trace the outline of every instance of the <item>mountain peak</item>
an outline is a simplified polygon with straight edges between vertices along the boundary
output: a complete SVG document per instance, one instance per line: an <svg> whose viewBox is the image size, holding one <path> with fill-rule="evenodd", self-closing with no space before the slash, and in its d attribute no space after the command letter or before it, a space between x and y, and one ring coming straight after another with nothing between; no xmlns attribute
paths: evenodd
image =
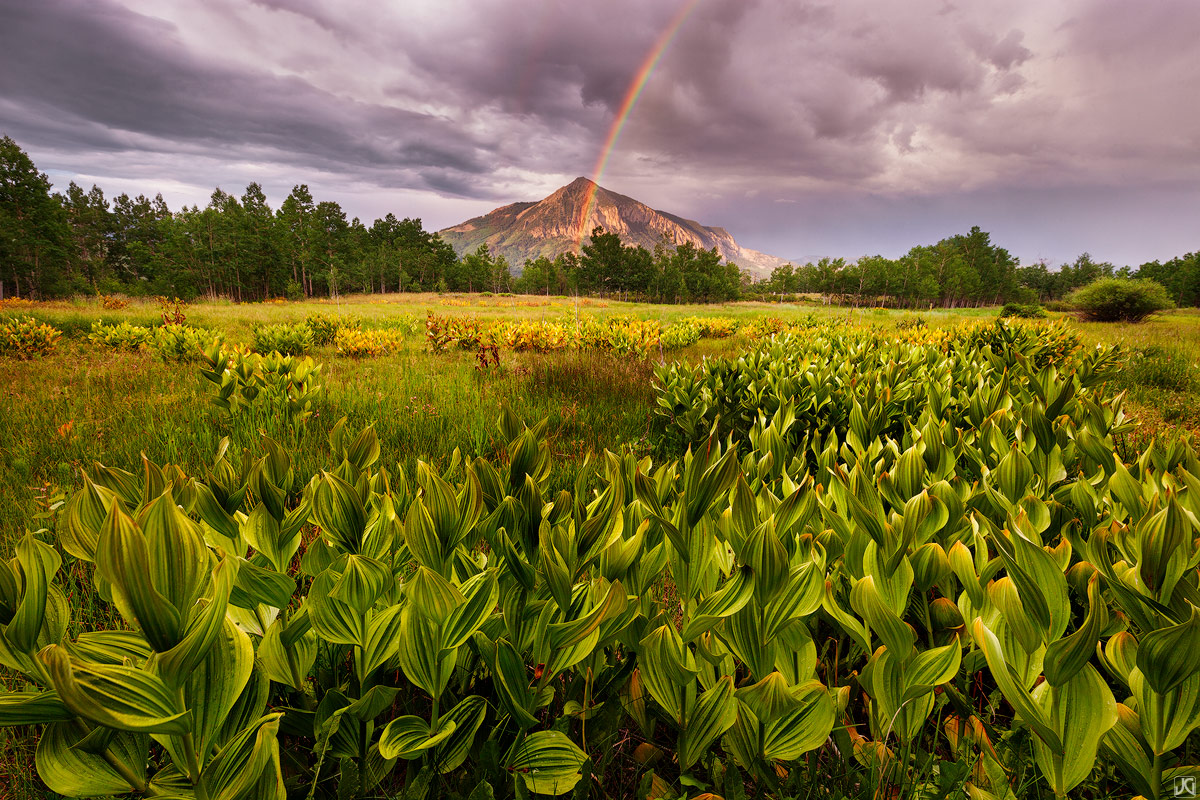
<svg viewBox="0 0 1200 800"><path fill-rule="evenodd" d="M491 254L502 255L514 266L541 256L553 258L562 253L575 251L596 226L617 234L625 244L641 246L651 250L661 243L677 246L686 242L705 250L716 249L723 258L762 277L787 262L781 259L741 247L724 228L705 227L692 220L655 210L632 198L605 189L586 177L581 176L539 201L515 203L443 230L439 234L461 255L487 243ZM594 201L588 202L594 191Z"/></svg>

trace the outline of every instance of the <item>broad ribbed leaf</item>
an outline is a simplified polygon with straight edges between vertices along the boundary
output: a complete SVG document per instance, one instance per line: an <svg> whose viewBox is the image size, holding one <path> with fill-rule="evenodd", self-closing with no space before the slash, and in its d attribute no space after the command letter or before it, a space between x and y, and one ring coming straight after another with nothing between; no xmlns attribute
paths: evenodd
<svg viewBox="0 0 1200 800"><path fill-rule="evenodd" d="M681 635L684 640L689 641L709 630L723 619L735 614L749 602L753 596L754 588L753 573L749 567L743 565L732 578L724 583L718 590L704 598L688 617Z"/></svg>
<svg viewBox="0 0 1200 800"><path fill-rule="evenodd" d="M1165 695L1200 670L1200 660L1197 656L1200 651L1200 609L1192 606L1190 619L1183 623L1153 631L1143 636L1137 650L1137 665L1148 683L1157 693Z"/></svg>
<svg viewBox="0 0 1200 800"><path fill-rule="evenodd" d="M685 772L700 759L712 744L734 724L737 714L732 677L724 676L698 698L694 708L689 710L680 734L679 762Z"/></svg>
<svg viewBox="0 0 1200 800"><path fill-rule="evenodd" d="M55 692L51 691L40 692L0 692L0 727L22 726L72 720L76 716L64 705Z"/></svg>
<svg viewBox="0 0 1200 800"><path fill-rule="evenodd" d="M626 591L618 580L610 584L604 598L588 612L579 618L562 623L551 624L548 629L552 649L563 649L570 648L583 641L597 631L605 621L619 615L625 610L627 603Z"/></svg>
<svg viewBox="0 0 1200 800"><path fill-rule="evenodd" d="M851 593L851 603L855 609L881 638L895 658L905 659L912 651L915 640L915 634L912 628L885 603L877 591L874 575L868 575L855 583Z"/></svg>
<svg viewBox="0 0 1200 800"><path fill-rule="evenodd" d="M678 633L668 625L661 625L642 639L638 653L639 667L643 683L649 693L676 721L680 721L681 713L680 694L695 681L695 668L690 669L686 659L688 654Z"/></svg>
<svg viewBox="0 0 1200 800"><path fill-rule="evenodd" d="M405 586L406 594L412 607L427 619L439 625L446 623L457 608L463 605L466 600L457 588L435 571L420 565L413 577Z"/></svg>
<svg viewBox="0 0 1200 800"><path fill-rule="evenodd" d="M995 635L984 623L982 619L976 619L972 626L972 633L977 645L984 654L991 673L1005 698L1042 741L1055 753L1061 753L1063 748L1062 741L1058 733L1051 728L1039 705L1035 703L1033 698L1014 676L1006 661L998 639Z"/></svg>
<svg viewBox="0 0 1200 800"><path fill-rule="evenodd" d="M798 707L771 721L765 726L762 753L765 758L792 761L822 745L829 737L835 721L835 707L826 689L817 684L800 696Z"/></svg>
<svg viewBox="0 0 1200 800"><path fill-rule="evenodd" d="M437 625L429 620L410 604L402 610L399 643L396 655L406 677L432 697L440 696L453 672L456 650L444 651L441 647L441 633Z"/></svg>
<svg viewBox="0 0 1200 800"><path fill-rule="evenodd" d="M572 790L581 777L581 767L588 757L564 734L557 731L541 731L528 736L510 755L505 765L509 772L522 777L529 790L539 794L562 795Z"/></svg>
<svg viewBox="0 0 1200 800"><path fill-rule="evenodd" d="M454 726L449 736L439 743L435 753L435 761L440 772L444 774L458 768L465 760L471 749L476 734L483 722L487 711L487 701L479 695L470 695L462 700L442 717L442 724Z"/></svg>
<svg viewBox="0 0 1200 800"><path fill-rule="evenodd" d="M207 754L218 744L217 737L248 681L255 664L255 653L249 637L230 620L222 616L217 634L199 662L189 673L183 685L183 699L193 716L192 732L200 763L205 763ZM156 736L173 755L182 754L183 745L181 739ZM178 683L170 674L171 667L160 660L156 668L168 684ZM187 764L186 760L177 758L177 763Z"/></svg>
<svg viewBox="0 0 1200 800"><path fill-rule="evenodd" d="M231 739L216 755L202 773L211 800L266 799L279 796L284 787L278 757L278 731L281 712L264 716Z"/></svg>
<svg viewBox="0 0 1200 800"><path fill-rule="evenodd" d="M431 515L422 499L417 499L410 506L404 525L404 538L409 550L420 565L440 574L445 570L445 561L440 540Z"/></svg>
<svg viewBox="0 0 1200 800"><path fill-rule="evenodd" d="M495 571L490 570L473 577L461 587L461 592L465 599L449 616L442 630L442 647L449 649L457 648L467 641L484 623L495 610L499 596L498 580Z"/></svg>
<svg viewBox="0 0 1200 800"><path fill-rule="evenodd" d="M320 637L332 643L362 645L366 634L365 618L350 605L332 596L332 590L338 578L337 573L327 570L315 577L305 601L312 627Z"/></svg>
<svg viewBox="0 0 1200 800"><path fill-rule="evenodd" d="M501 705L522 729L527 730L539 724L537 718L532 715L527 708L530 683L525 663L507 639L499 639L495 646L495 654L494 673Z"/></svg>
<svg viewBox="0 0 1200 800"><path fill-rule="evenodd" d="M901 704L922 696L935 688L950 681L957 675L961 661L961 644L956 636L948 645L921 652L903 670L904 691L900 700Z"/></svg>
<svg viewBox="0 0 1200 800"><path fill-rule="evenodd" d="M60 566L61 560L54 548L34 538L32 533L27 533L16 545L16 556L23 578L23 592L14 614L4 631L4 636L15 649L28 653L35 649L45 614L50 582Z"/></svg>
<svg viewBox="0 0 1200 800"><path fill-rule="evenodd" d="M90 797L128 793L138 787L132 786L102 757L74 747L84 736L71 722L57 722L46 726L39 739L35 759L38 775L51 791L70 797ZM143 734L119 733L109 741L109 754L121 763L138 779L144 781L150 740Z"/></svg>
<svg viewBox="0 0 1200 800"><path fill-rule="evenodd" d="M1044 682L1034 689L1032 697L1046 719L1050 720L1062 744L1060 763L1058 749L1052 750L1040 737L1034 740L1035 759L1058 797L1065 797L1089 775L1093 769L1100 740L1117 721L1116 703L1108 687L1093 667L1086 665L1072 678L1057 689Z"/></svg>
<svg viewBox="0 0 1200 800"><path fill-rule="evenodd" d="M1072 634L1052 642L1047 646L1043 668L1047 682L1054 686L1062 686L1072 679L1090 659L1095 652L1100 635L1108 623L1108 613L1106 604L1100 596L1099 575L1094 573L1088 583L1089 610L1082 625Z"/></svg>
<svg viewBox="0 0 1200 800"><path fill-rule="evenodd" d="M177 644L182 636L183 618L165 595L158 591L152 579L151 556L146 538L133 521L118 504L114 504L103 526L95 553L98 573L112 585L114 601L127 621L139 627L157 652L166 652Z"/></svg>
<svg viewBox="0 0 1200 800"><path fill-rule="evenodd" d="M370 674L380 667L395 654L400 644L399 639L402 623L401 613L403 606L399 604L385 609L368 612L365 641L363 648L363 666L364 674Z"/></svg>
<svg viewBox="0 0 1200 800"><path fill-rule="evenodd" d="M361 500L354 488L337 476L329 473L323 473L316 483L311 510L313 518L331 542L344 552L355 553L359 552L367 519Z"/></svg>
<svg viewBox="0 0 1200 800"><path fill-rule="evenodd" d="M382 562L368 557L352 554L346 558L342 572L330 592L331 597L346 604L360 615L364 615L394 582L390 567Z"/></svg>
<svg viewBox="0 0 1200 800"><path fill-rule="evenodd" d="M455 730L457 723L452 720L440 725L436 733L431 733L428 722L419 717L410 715L396 718L385 727L379 742L379 752L385 758L396 758L413 759L447 739Z"/></svg>
<svg viewBox="0 0 1200 800"><path fill-rule="evenodd" d="M226 610L235 579L236 565L230 558L219 561L213 573L212 597L198 603L186 627L182 641L172 649L160 655L157 668L158 672L169 686L180 686L187 680L194 668L204 661L226 622Z"/></svg>
<svg viewBox="0 0 1200 800"><path fill-rule="evenodd" d="M136 632L115 630L82 632L74 643L69 641L66 645L71 654L83 661L90 661L108 664L123 664L127 658L137 666L149 657L152 651L142 636Z"/></svg>
<svg viewBox="0 0 1200 800"><path fill-rule="evenodd" d="M178 698L160 678L146 671L121 666L92 664L76 661L61 646L53 646L41 652L39 656L51 677L56 691L65 705L78 715L99 724L120 730L181 735L191 731L191 713L179 707Z"/></svg>

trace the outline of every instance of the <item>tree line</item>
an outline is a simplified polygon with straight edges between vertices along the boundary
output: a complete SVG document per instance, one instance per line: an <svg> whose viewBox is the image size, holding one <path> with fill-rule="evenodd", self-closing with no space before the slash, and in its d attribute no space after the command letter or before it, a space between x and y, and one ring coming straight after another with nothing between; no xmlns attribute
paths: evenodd
<svg viewBox="0 0 1200 800"><path fill-rule="evenodd" d="M1024 266L978 227L928 246L917 246L896 260L874 255L853 261L825 258L812 265L778 267L767 279L757 280L712 250L663 242L652 250L623 243L618 235L596 228L580 252L530 259L517 266L484 246L461 257L435 233L424 230L421 220L387 215L369 224L347 215L337 202L315 200L306 184L296 185L277 210L271 208L260 185L252 182L239 197L216 188L204 209L196 205L172 211L161 197L118 195L110 200L97 185L86 191L73 182L60 194L14 140L0 137L0 296L47 298L91 293L227 297L239 301L380 292L431 291L590 294L656 302L712 302L818 293L829 302L905 306L956 306L1056 300L1096 278L1115 274L1152 278L1164 284L1178 305L1200 305L1200 253L1118 270L1085 254L1056 271L1042 263Z"/></svg>

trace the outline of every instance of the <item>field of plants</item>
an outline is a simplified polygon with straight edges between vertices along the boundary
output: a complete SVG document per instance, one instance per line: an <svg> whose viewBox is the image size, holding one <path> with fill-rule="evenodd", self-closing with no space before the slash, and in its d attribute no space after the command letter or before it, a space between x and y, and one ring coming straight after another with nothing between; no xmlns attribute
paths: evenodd
<svg viewBox="0 0 1200 800"><path fill-rule="evenodd" d="M484 798L541 795L604 798L1172 798L1177 779L1200 777L1200 461L1192 434L1199 429L1200 314L1177 311L1137 325L998 319L996 309L918 314L816 306L659 307L558 298L427 295L391 302L232 304L129 303L120 299L0 306L0 797Z"/></svg>

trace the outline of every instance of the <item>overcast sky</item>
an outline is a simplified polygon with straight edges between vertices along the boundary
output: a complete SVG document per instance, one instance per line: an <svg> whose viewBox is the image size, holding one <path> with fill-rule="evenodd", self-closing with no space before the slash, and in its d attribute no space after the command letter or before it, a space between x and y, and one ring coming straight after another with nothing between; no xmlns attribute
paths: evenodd
<svg viewBox="0 0 1200 800"><path fill-rule="evenodd" d="M979 225L1025 262L1071 260L1084 250L1123 266L1200 250L1200 3L1193 0L997 0L989 3L934 0L700 0L655 68L619 139L600 184L659 208L728 229L742 244L784 257L890 255ZM442 228L516 200L535 200L595 168L602 144L637 70L680 9L682 0L203 0L0 0L0 132L14 137L56 185L98 183L108 194L161 192L171 206L206 202L215 185L237 194L257 180L275 207L297 182L367 221L388 212L423 218L427 229Z"/></svg>

